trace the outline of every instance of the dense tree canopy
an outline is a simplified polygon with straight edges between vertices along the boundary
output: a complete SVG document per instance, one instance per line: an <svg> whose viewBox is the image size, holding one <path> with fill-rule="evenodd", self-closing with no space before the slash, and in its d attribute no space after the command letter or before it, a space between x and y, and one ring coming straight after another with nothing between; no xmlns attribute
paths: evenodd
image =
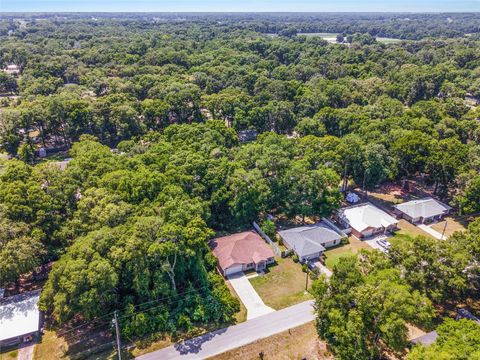
<svg viewBox="0 0 480 360"><path fill-rule="evenodd" d="M16 64L19 74L0 71L0 286L14 282L46 262L55 261L39 304L58 325L75 320L92 320L120 308L123 334L129 337L189 330L197 324L230 323L240 307L216 271L216 262L207 244L214 235L242 230L269 214L298 219L328 217L342 203L340 190L350 183L368 191L386 182L421 178L441 199L447 199L463 213L480 212L480 113L477 107L480 95L480 43L478 15L470 14L188 14L181 20L177 15L117 14L51 16L46 14L14 16L6 14L0 20L0 68ZM329 283L321 279L314 285L318 331L339 358L377 358L384 350L400 353L407 343L406 322L428 326L433 313L431 305L466 299L480 292L480 225L477 220L466 231L441 242L425 238L395 242L387 257L373 253L340 260ZM433 349L445 352L453 346L443 334ZM259 137L244 143L237 132L251 129ZM71 158L66 165L42 156L61 153ZM320 32L334 33L338 43L331 44L321 38ZM431 351L418 348L410 355L428 359ZM445 335L456 326L445 322Z"/></svg>
<svg viewBox="0 0 480 360"><path fill-rule="evenodd" d="M316 322L318 332L321 338L326 340L331 347L335 355L340 359L366 359L379 358L383 351L390 350L401 353L408 343L408 335L407 323L427 325L433 316L433 309L429 300L418 291L413 289L402 279L400 271L389 267L384 260L373 255L362 253L358 258L354 256L341 258L338 264L334 268L333 274L328 283L323 277L315 283L313 291L317 315Z"/></svg>
<svg viewBox="0 0 480 360"><path fill-rule="evenodd" d="M443 359L461 360L462 359L476 359L480 358L480 343L478 340L480 337L480 326L473 321L464 319L457 321L448 318L444 323L437 328L438 337L434 343L430 346L426 347L419 345L414 348L412 352L408 354L407 359L412 360Z"/></svg>

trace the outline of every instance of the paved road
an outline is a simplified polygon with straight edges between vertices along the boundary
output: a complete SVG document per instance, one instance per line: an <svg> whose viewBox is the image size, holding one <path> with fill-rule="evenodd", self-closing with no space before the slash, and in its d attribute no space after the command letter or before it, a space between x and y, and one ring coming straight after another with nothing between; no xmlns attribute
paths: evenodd
<svg viewBox="0 0 480 360"><path fill-rule="evenodd" d="M265 305L263 301L253 287L250 282L244 274L245 273L239 273L228 277L229 282L232 286L247 310L247 320L249 320L275 311L274 309Z"/></svg>
<svg viewBox="0 0 480 360"><path fill-rule="evenodd" d="M301 303L245 322L237 325L215 331L193 339L138 357L139 360L161 360L180 359L184 360L193 359L204 359L253 342L258 340L304 324L314 320L313 306L313 301L307 301Z"/></svg>
<svg viewBox="0 0 480 360"><path fill-rule="evenodd" d="M444 235L443 238L441 233L424 224L418 224L417 227L428 233L434 237L440 240L444 240L448 237Z"/></svg>

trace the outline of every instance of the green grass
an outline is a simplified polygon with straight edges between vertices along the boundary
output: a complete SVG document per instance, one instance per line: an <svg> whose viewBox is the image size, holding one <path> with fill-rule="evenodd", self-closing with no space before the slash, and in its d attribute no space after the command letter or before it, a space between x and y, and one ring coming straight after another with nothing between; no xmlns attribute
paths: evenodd
<svg viewBox="0 0 480 360"><path fill-rule="evenodd" d="M325 258L325 264L331 271L333 268L338 262L341 257L350 255L355 254L362 249L369 251L373 249L367 244L353 236L349 236L349 243L344 245L339 246L328 250L324 252Z"/></svg>
<svg viewBox="0 0 480 360"><path fill-rule="evenodd" d="M266 305L278 310L312 298L309 293L305 294L306 273L302 272L302 266L298 263L294 263L291 258L279 259L278 257L276 265L271 265L265 275L250 279L251 284L255 289ZM308 282L310 287L311 281Z"/></svg>
<svg viewBox="0 0 480 360"><path fill-rule="evenodd" d="M236 323L240 323L246 321L247 319L247 311L244 305L239 298L235 291L231 285L227 280L225 283L229 290L232 295L233 296L239 300L240 306L240 310L236 315L235 317Z"/></svg>
<svg viewBox="0 0 480 360"><path fill-rule="evenodd" d="M343 251L339 251L332 253L326 254L326 256L325 265L332 271L334 267L339 261L342 257L354 254L354 253L351 248L348 248Z"/></svg>
<svg viewBox="0 0 480 360"><path fill-rule="evenodd" d="M401 219L398 224L398 226L400 230L396 231L397 236L398 235L406 235L410 237L424 236L428 237L432 237L430 234L424 231L418 227L410 223L404 219Z"/></svg>
<svg viewBox="0 0 480 360"><path fill-rule="evenodd" d="M0 353L0 359L3 360L12 360L17 358L18 354L18 349L15 349L4 353Z"/></svg>
<svg viewBox="0 0 480 360"><path fill-rule="evenodd" d="M376 40L377 42L387 44L392 44L399 43L403 41L402 39L388 38L381 37L377 37Z"/></svg>

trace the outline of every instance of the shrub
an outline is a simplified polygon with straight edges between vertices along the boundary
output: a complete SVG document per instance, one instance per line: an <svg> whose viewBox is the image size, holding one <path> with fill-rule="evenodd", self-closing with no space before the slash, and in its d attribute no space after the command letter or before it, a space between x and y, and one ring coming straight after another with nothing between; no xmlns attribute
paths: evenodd
<svg viewBox="0 0 480 360"><path fill-rule="evenodd" d="M262 222L261 227L261 228L268 237L273 241L277 240L276 239L275 234L276 236L276 227L273 221L267 220L266 220Z"/></svg>
<svg viewBox="0 0 480 360"><path fill-rule="evenodd" d="M299 258L296 254L292 256L292 260L296 263L297 263L299 262Z"/></svg>

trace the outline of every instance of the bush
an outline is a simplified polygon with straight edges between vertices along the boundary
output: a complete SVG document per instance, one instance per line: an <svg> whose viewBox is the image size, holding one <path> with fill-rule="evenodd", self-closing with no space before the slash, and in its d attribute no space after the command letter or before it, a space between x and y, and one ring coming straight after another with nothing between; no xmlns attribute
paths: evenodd
<svg viewBox="0 0 480 360"><path fill-rule="evenodd" d="M341 244L344 245L349 244L349 237L347 236L343 237L341 240Z"/></svg>
<svg viewBox="0 0 480 360"><path fill-rule="evenodd" d="M279 245L283 246L284 245L283 240L281 236L277 234L276 237L277 242L278 240Z"/></svg>
<svg viewBox="0 0 480 360"><path fill-rule="evenodd" d="M292 260L296 263L297 263L299 262L299 258L296 254L292 256Z"/></svg>
<svg viewBox="0 0 480 360"><path fill-rule="evenodd" d="M268 237L273 241L277 240L276 239L275 234L276 236L276 227L273 221L267 220L266 220L261 223L261 228Z"/></svg>
<svg viewBox="0 0 480 360"><path fill-rule="evenodd" d="M320 274L320 270L317 268L315 268L309 272L309 275L312 280L316 280L318 279Z"/></svg>
<svg viewBox="0 0 480 360"><path fill-rule="evenodd" d="M305 262L303 265L302 263L302 271L306 273L308 270L308 266Z"/></svg>

